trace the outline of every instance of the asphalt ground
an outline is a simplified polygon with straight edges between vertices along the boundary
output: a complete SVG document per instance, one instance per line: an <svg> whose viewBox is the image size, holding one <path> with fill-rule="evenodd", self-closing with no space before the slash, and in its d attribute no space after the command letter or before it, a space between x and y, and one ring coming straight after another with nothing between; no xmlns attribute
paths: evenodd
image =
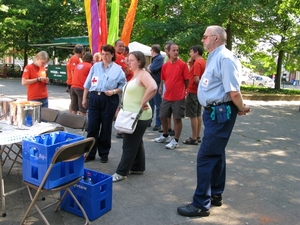
<svg viewBox="0 0 300 225"><path fill-rule="evenodd" d="M218 225L259 225L263 224L282 225L300 225L300 150L299 133L300 119L299 102L274 101L270 102L246 100L247 104L251 105L252 110L249 115L238 118L226 150L227 164L227 182L223 196L224 204L220 207L212 207L210 216L202 218L191 218L179 216L176 211L177 207L191 202L196 183L196 157L199 146L181 144L183 140L191 135L190 122L188 118L183 119L183 128L180 140L180 147L173 150L166 150L163 144L153 142L161 134L152 130L153 126L148 128L144 136L144 140L146 151L146 170L144 175L129 175L127 179L113 184L112 203L112 210L92 222L92 224L113 225L186 225L195 224ZM27 190L19 192L6 197L7 217L0 217L0 225L19 224L30 202ZM110 175L114 173L120 160L122 151L122 140L115 137L117 131L113 130L112 139L112 146L107 164L100 163L100 158L85 164L85 167ZM65 85L48 85L49 95L49 107L68 112L69 94L65 92ZM0 94L17 98L19 100L26 100L26 89L20 83L20 79L0 79ZM65 211L53 212L51 208L46 210L45 214L51 224L63 224L68 225L85 224L83 219ZM11 162L7 162L4 166L5 191L9 191L22 186L22 165L15 165L10 175L5 175ZM28 219L27 224L45 224L37 213ZM45 194L47 202L58 196ZM69 130L75 133L79 131Z"/></svg>

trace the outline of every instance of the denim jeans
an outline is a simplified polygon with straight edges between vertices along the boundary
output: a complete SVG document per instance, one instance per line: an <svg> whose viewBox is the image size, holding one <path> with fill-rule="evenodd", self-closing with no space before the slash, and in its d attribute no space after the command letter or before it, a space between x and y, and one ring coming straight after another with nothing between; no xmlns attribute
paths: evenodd
<svg viewBox="0 0 300 225"><path fill-rule="evenodd" d="M152 110L152 120L154 116L154 110L156 115L155 121L155 125L157 126L161 126L161 122L159 112L160 112L160 108L162 101L162 96L158 93L158 89L156 94L149 102L150 105Z"/></svg>
<svg viewBox="0 0 300 225"><path fill-rule="evenodd" d="M32 100L30 101L34 101L42 103L42 107L47 108L48 108L48 98L45 98L41 99Z"/></svg>

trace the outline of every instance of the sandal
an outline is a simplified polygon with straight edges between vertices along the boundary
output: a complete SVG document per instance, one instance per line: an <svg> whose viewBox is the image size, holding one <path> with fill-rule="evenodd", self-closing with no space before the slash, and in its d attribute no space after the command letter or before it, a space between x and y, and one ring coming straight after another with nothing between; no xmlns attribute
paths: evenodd
<svg viewBox="0 0 300 225"><path fill-rule="evenodd" d="M195 140L190 137L188 138L184 141L183 140L183 144L192 145L198 145L198 140L197 139Z"/></svg>
<svg viewBox="0 0 300 225"><path fill-rule="evenodd" d="M198 143L201 143L202 142L200 137L197 137Z"/></svg>

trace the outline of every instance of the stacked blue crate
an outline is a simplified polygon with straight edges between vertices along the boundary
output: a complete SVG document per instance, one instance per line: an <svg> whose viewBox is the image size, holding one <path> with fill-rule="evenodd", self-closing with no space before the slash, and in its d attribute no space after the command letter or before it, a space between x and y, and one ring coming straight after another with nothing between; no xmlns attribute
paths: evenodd
<svg viewBox="0 0 300 225"><path fill-rule="evenodd" d="M84 136L79 135L60 131L54 132L40 135L33 137L23 139L22 144L22 149L23 165L22 163L23 171L23 180L33 184L39 186L46 172L57 149L62 146L68 144L76 142L84 139ZM73 180L80 176L84 175L84 158L83 156L78 159L72 162L61 162L54 165L43 188L47 189L51 189Z"/></svg>
<svg viewBox="0 0 300 225"><path fill-rule="evenodd" d="M86 182L84 178L74 186L70 188L73 193L76 197L79 202L84 209L89 219L90 220L94 220L111 210L112 206L112 177L109 175L85 168L84 171L84 177L89 176L93 182ZM61 209L82 217L84 216L81 211L71 196L67 193L64 199L61 204ZM61 191L61 196L63 195L64 191Z"/></svg>

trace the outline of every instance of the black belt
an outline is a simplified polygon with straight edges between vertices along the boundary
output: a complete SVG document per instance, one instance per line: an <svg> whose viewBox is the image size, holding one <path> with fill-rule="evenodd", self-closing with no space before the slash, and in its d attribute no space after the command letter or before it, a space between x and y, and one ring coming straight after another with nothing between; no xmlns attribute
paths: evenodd
<svg viewBox="0 0 300 225"><path fill-rule="evenodd" d="M229 102L215 103L215 102L211 104L209 104L203 108L206 110L211 110L212 105L213 106L215 106L224 105L222 104L228 105L232 103L232 101L227 101Z"/></svg>
<svg viewBox="0 0 300 225"><path fill-rule="evenodd" d="M102 94L105 94L105 92L92 91L89 93L93 94L100 95Z"/></svg>

